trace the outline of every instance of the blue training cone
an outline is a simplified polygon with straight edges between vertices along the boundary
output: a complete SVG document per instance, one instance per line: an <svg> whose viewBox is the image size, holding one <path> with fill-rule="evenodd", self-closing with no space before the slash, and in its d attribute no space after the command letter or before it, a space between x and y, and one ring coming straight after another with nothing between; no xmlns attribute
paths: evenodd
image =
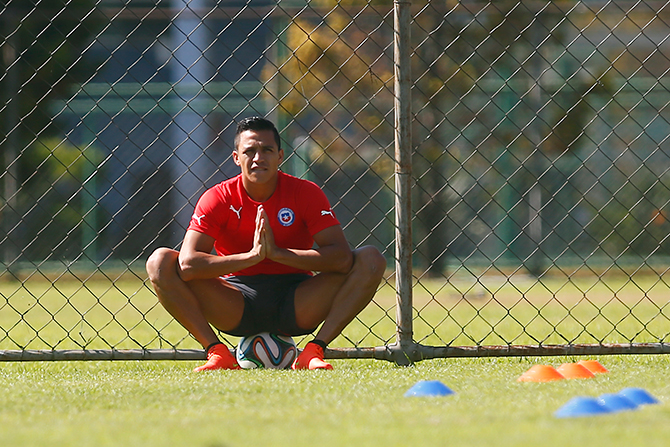
<svg viewBox="0 0 670 447"><path fill-rule="evenodd" d="M412 396L420 397L423 396L443 396L453 394L455 392L439 381L435 380L433 381L419 381L413 386L405 393L405 397Z"/></svg>
<svg viewBox="0 0 670 447"><path fill-rule="evenodd" d="M612 412L631 410L637 409L638 405L634 402L628 398L623 395L619 394L604 394L598 397L599 403L604 406Z"/></svg>
<svg viewBox="0 0 670 447"><path fill-rule="evenodd" d="M657 399L645 390L640 388L627 388L620 391L619 394L627 398L636 404L639 405L656 404L661 402Z"/></svg>
<svg viewBox="0 0 670 447"><path fill-rule="evenodd" d="M560 418L579 417L610 413L611 411L599 402L596 398L590 397L576 397L567 402L566 404L554 413L554 416Z"/></svg>

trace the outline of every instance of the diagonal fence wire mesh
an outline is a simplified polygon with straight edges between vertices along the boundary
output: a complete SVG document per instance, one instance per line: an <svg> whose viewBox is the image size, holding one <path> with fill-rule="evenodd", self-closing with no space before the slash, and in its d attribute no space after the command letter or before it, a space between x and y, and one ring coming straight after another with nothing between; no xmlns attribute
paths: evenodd
<svg viewBox="0 0 670 447"><path fill-rule="evenodd" d="M372 303L334 344L329 356L385 358L398 337L397 302L411 306L410 337L421 358L433 356L584 352L665 352L669 330L668 271L670 264L670 149L667 142L670 15L665 1L456 1L404 3L412 18L404 29L393 22L395 2L154 0L150 1L88 0L46 3L9 1L0 6L2 59L0 119L3 172L0 177L0 359L155 358L200 358L201 348L157 303L143 270L147 255L160 246L178 247L197 199L204 189L238 173L230 157L235 121L250 115L267 115L277 123L288 155L282 169L322 185L353 247L373 243L390 261L387 279ZM412 193L399 197L394 184L397 171L395 85L398 60L411 75L411 147ZM411 204L411 267L396 272L396 202ZM394 38L411 35L408 54L394 54ZM396 283L401 274L413 280L409 295Z"/></svg>

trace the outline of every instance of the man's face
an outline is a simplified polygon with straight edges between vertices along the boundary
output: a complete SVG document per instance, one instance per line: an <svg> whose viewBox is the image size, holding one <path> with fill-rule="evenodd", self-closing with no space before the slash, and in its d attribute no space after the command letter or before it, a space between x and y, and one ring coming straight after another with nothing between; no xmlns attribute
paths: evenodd
<svg viewBox="0 0 670 447"><path fill-rule="evenodd" d="M259 131L247 130L239 134L239 141L238 146L233 153L233 159L236 164L240 166L243 178L250 183L261 184L272 181L276 178L277 172L280 164L283 160L283 150L278 149L272 130L263 130Z"/></svg>

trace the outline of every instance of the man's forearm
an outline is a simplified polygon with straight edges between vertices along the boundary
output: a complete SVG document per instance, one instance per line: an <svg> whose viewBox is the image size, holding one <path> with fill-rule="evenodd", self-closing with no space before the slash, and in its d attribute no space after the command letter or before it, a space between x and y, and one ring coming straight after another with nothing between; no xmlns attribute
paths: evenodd
<svg viewBox="0 0 670 447"><path fill-rule="evenodd" d="M280 248L276 248L268 257L275 262L285 265L303 270L325 272L347 273L351 268L353 261L353 255L349 247L331 246L320 247L316 249L303 250Z"/></svg>
<svg viewBox="0 0 670 447"><path fill-rule="evenodd" d="M196 279L207 279L214 278L242 270L257 264L261 259L259 255L252 252L243 253L224 256L220 256L199 252L188 254L180 254L178 267L179 271L179 275L184 281L188 281Z"/></svg>

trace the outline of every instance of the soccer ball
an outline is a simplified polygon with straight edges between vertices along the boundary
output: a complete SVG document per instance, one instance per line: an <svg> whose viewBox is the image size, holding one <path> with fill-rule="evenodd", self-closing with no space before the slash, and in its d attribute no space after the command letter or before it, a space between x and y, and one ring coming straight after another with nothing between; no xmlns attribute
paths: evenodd
<svg viewBox="0 0 670 447"><path fill-rule="evenodd" d="M265 332L254 335L241 338L236 350L236 359L239 365L244 369L264 368L279 369L286 369L291 366L297 355L297 348L295 342L291 337Z"/></svg>

